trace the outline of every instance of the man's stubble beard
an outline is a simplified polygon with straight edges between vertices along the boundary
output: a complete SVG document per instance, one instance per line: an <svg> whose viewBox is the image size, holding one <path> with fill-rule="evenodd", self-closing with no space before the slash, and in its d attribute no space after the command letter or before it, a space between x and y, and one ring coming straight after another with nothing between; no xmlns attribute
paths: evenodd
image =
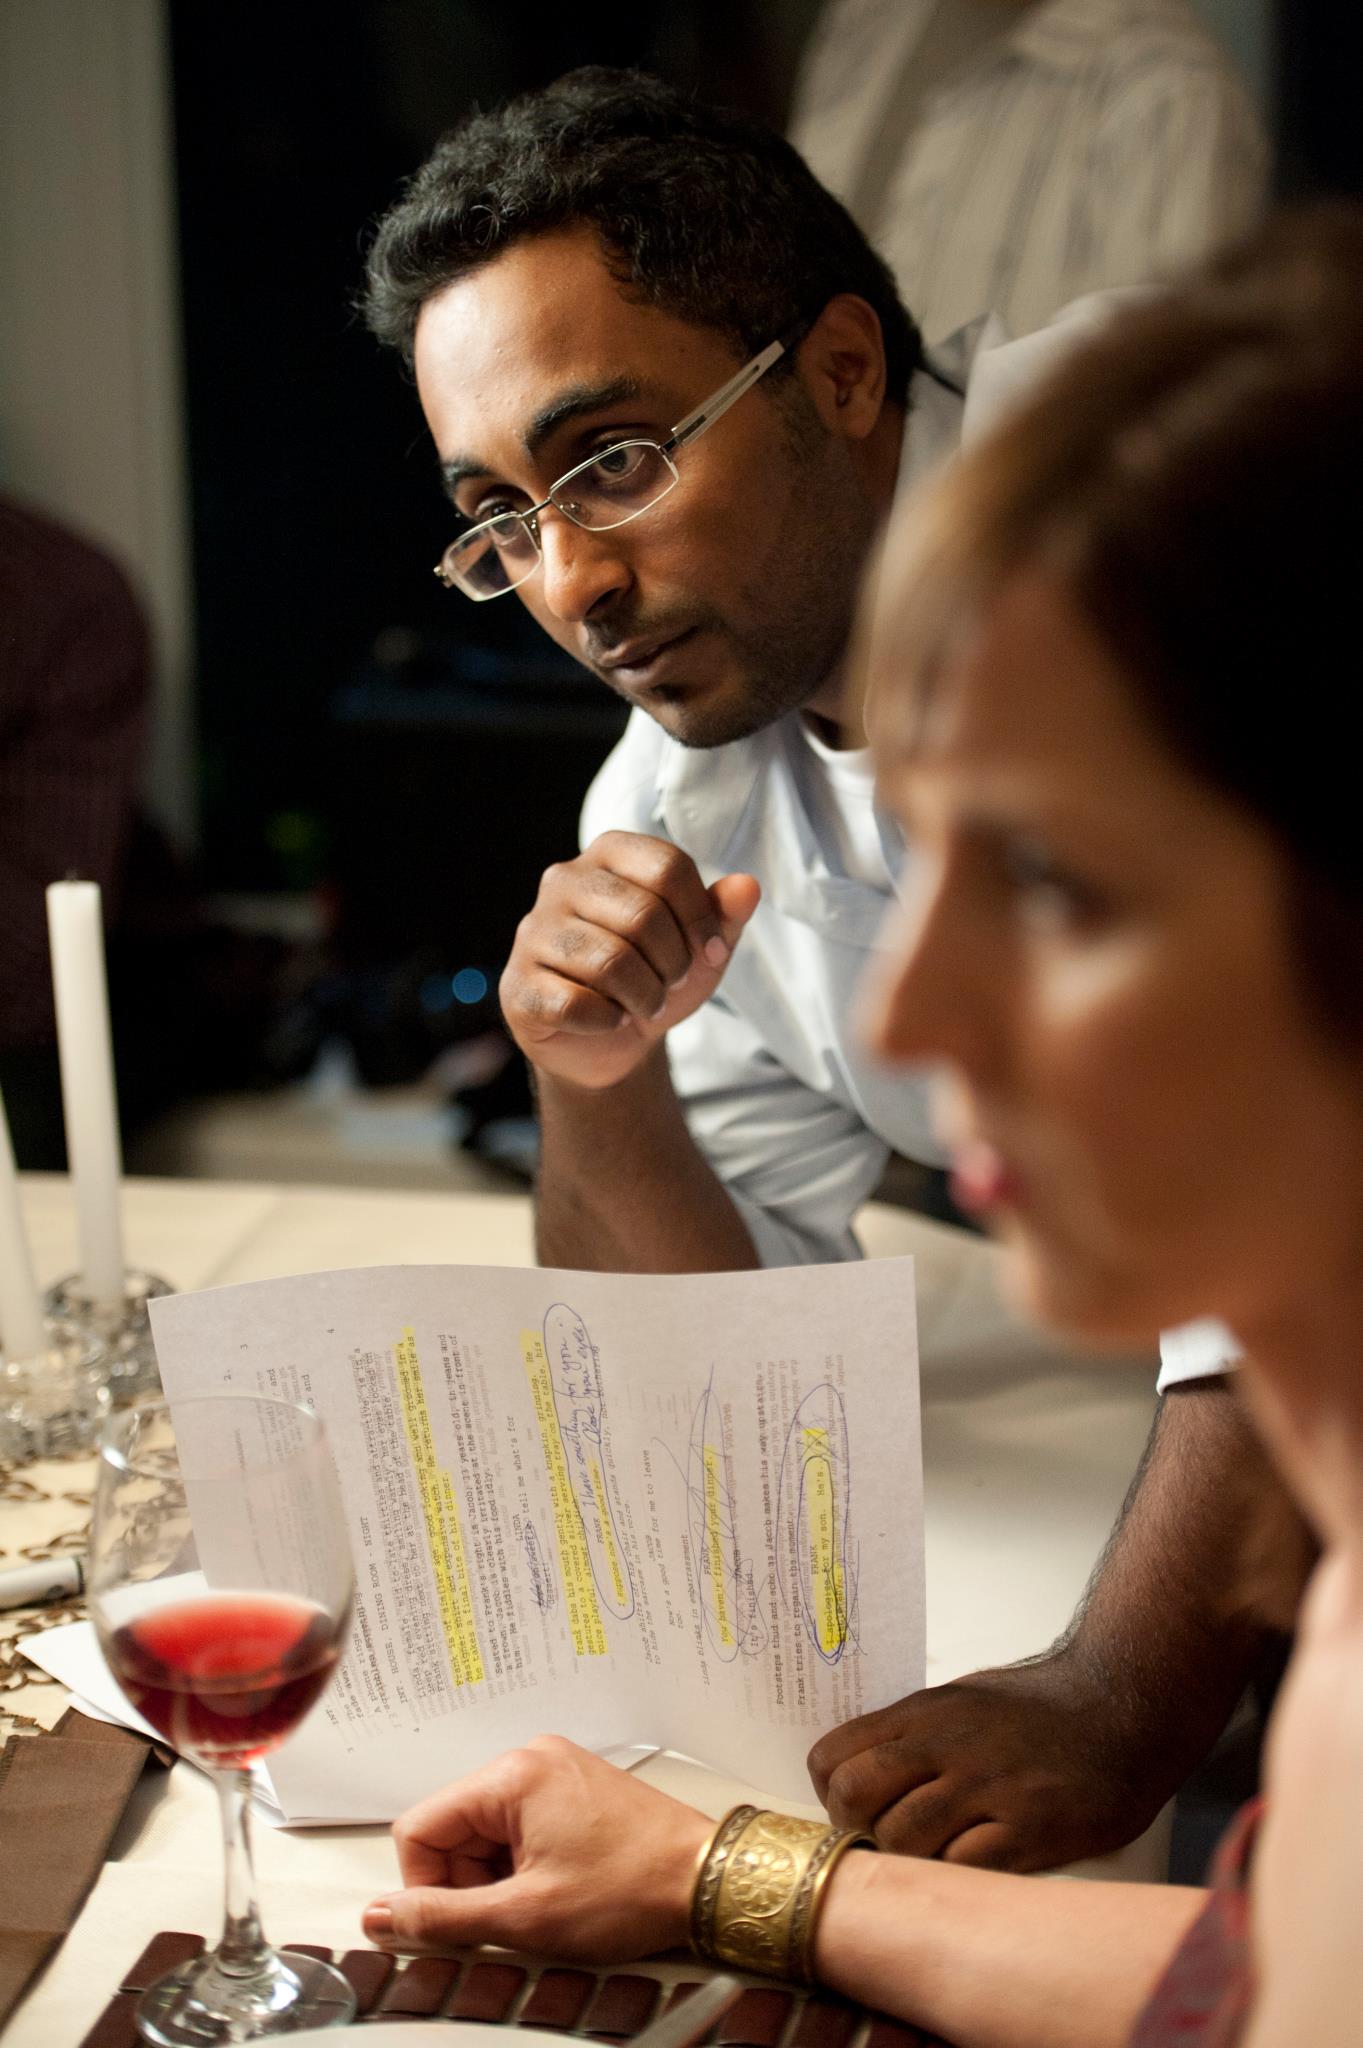
<svg viewBox="0 0 1363 2048"><path fill-rule="evenodd" d="M765 616L762 625L743 630L716 618L705 622L725 638L743 683L721 703L689 705L679 692L671 722L646 706L673 739L690 748L709 749L748 738L809 703L824 687L846 656L863 573L875 534L875 514L853 477L845 447L828 448L827 441L807 445L790 496L804 506L822 503L826 510L815 519L804 518L799 533L777 543L757 565L744 593L744 612Z"/></svg>

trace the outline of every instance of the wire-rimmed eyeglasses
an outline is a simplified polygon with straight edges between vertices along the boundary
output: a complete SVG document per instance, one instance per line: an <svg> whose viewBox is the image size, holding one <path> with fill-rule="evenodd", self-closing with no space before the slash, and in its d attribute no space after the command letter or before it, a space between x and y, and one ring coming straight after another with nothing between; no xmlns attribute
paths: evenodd
<svg viewBox="0 0 1363 2048"><path fill-rule="evenodd" d="M784 353L785 344L778 339L767 346L674 427L663 444L640 438L614 443L571 469L555 483L543 501L528 509L502 512L473 526L448 545L434 571L440 580L476 601L485 601L515 588L532 574L542 557L538 515L549 506L587 531L607 531L633 520L670 492L680 480L674 458L745 394Z"/></svg>

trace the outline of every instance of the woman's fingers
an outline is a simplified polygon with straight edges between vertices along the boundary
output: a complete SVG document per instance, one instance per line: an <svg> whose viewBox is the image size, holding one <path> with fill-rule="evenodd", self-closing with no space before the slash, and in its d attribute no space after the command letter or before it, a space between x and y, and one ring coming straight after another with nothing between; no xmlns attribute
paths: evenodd
<svg viewBox="0 0 1363 2048"><path fill-rule="evenodd" d="M438 1791L404 1812L394 1824L393 1833L403 1883L407 1888L434 1885L485 1885L506 1875L511 1868L515 1808L525 1789L524 1752L514 1751Z"/></svg>
<svg viewBox="0 0 1363 2048"><path fill-rule="evenodd" d="M363 1932L377 1946L406 1953L440 1953L459 1947L486 1943L515 1946L509 1923L515 1917L513 1893L516 1879L472 1888L451 1889L435 1886L413 1886L372 1902L362 1917Z"/></svg>

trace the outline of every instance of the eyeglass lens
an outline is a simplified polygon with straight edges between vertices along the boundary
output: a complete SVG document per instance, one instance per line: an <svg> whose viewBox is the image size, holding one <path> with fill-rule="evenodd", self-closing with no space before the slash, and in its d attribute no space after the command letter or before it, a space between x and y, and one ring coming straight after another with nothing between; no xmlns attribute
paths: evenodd
<svg viewBox="0 0 1363 2048"><path fill-rule="evenodd" d="M548 501L565 517L586 530L605 531L628 522L653 505L678 482L678 473L666 454L654 442L619 443L574 469L554 486ZM483 523L446 550L441 567L468 595L481 600L514 588L533 571L541 550L524 516L508 513Z"/></svg>
<svg viewBox="0 0 1363 2048"><path fill-rule="evenodd" d="M525 521L514 513L484 523L468 536L449 545L442 560L443 571L471 596L479 599L494 596L515 586L534 569L540 554Z"/></svg>

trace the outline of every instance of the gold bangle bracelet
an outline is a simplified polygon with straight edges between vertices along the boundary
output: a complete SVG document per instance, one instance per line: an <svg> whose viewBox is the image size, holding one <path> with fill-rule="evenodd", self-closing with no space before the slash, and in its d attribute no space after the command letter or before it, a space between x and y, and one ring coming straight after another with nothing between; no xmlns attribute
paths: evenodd
<svg viewBox="0 0 1363 2048"><path fill-rule="evenodd" d="M706 1960L759 1973L780 1975L811 1983L814 1932L832 1870L848 1848L858 1845L875 1846L869 1837L781 1814L739 1807L725 1817L701 1856L693 1901L691 1925L693 1947Z"/></svg>
<svg viewBox="0 0 1363 2048"><path fill-rule="evenodd" d="M810 1881L798 1956L800 1980L811 1985L817 1981L814 1960L815 1937L833 1872L848 1850L855 1848L877 1848L873 1836L853 1830L830 1831L826 1837L822 1855L817 1850L808 1876Z"/></svg>
<svg viewBox="0 0 1363 2048"><path fill-rule="evenodd" d="M691 1946L698 1955L713 1960L714 1925L719 1886L733 1843L757 1813L757 1808L746 1804L733 1807L721 1819L699 1852L693 1886L690 1920Z"/></svg>

